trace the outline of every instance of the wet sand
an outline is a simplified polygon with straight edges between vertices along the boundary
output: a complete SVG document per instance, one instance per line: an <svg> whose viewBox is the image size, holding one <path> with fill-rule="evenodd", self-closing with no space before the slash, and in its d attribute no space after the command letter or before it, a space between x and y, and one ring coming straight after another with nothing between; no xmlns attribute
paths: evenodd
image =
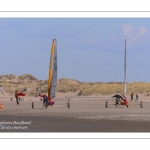
<svg viewBox="0 0 150 150"><path fill-rule="evenodd" d="M30 98L20 102L20 106L17 106L15 100L10 101L10 99L3 101L4 105L4 109L0 109L0 132L100 132L98 133L105 132L150 132L150 102L147 100L143 101L143 108L140 107L140 102L130 102L129 107L123 106L121 105L115 109L114 100L109 100L108 108L105 107L106 100L98 99L87 98L81 99L83 98L70 99L70 108L67 107L67 99L59 99L55 100L54 106L50 106L46 109L42 106L42 102L37 98ZM34 102L34 108L32 108L32 102Z"/></svg>

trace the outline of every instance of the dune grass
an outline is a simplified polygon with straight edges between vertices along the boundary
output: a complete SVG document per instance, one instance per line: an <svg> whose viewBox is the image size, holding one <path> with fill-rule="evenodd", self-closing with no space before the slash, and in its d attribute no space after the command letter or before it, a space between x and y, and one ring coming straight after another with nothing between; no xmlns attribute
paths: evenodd
<svg viewBox="0 0 150 150"><path fill-rule="evenodd" d="M106 95L110 95L118 93L123 94L124 92L124 83L118 82L104 83L100 82L92 83L83 83L76 81L72 82L72 80L66 79L61 79L60 85L59 83L57 86L57 91L60 92L69 92L73 91L75 92L79 91L79 95L91 95L95 94L95 95L99 94ZM135 82L131 83L127 83L127 95L131 95L131 93L135 94L138 93L142 94L145 93L145 96L149 96L150 94L150 83L142 82Z"/></svg>
<svg viewBox="0 0 150 150"><path fill-rule="evenodd" d="M124 90L124 83L122 82L110 82L106 83L100 82L80 82L76 80L72 79L62 78L57 81L57 86L56 91L59 92L65 93L70 92L77 92L79 96L80 95L112 95L118 93L123 94ZM47 80L39 80L35 78L30 75L23 75L19 78L21 78L21 80L13 81L13 79L12 78L16 76L11 75L9 76L5 76L5 78L9 80L5 81L6 80L1 80L2 78L2 76L0 76L0 87L4 87L5 91L9 93L14 93L16 89L20 90L20 91L24 89L25 88L27 89L26 93L30 95L34 95L34 93L47 93ZM145 96L149 96L150 94L150 83L144 82L134 82L130 83L127 83L127 95L129 95L134 92L134 96L137 93L144 94ZM38 91L35 90L38 88ZM30 80L25 80L28 79Z"/></svg>

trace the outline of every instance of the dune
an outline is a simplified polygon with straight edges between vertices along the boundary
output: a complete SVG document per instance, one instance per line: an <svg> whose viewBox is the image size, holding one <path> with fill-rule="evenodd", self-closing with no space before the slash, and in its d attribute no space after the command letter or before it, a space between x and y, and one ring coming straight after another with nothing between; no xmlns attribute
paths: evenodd
<svg viewBox="0 0 150 150"><path fill-rule="evenodd" d="M57 95L60 95L60 97L68 96L88 96L92 95L99 96L107 96L112 95L119 92L121 94L123 94L124 85L123 82L81 82L74 79L61 78L63 79L57 79ZM16 89L23 91L26 95L31 96L35 96L39 94L40 93L47 93L47 80L39 80L31 75L29 74L25 74L20 76L16 76L11 74L7 75L0 75L0 88L4 88L4 90L5 94L9 95L13 95ZM133 92L134 94L134 98L136 93L137 93L141 96L145 97L145 98L149 97L150 93L150 83L142 82L135 82L131 83L127 83L127 94L128 98Z"/></svg>

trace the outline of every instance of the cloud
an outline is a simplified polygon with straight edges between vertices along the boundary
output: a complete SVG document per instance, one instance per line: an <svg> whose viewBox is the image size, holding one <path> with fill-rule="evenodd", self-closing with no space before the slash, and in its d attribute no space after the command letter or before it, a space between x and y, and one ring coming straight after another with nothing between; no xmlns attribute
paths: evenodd
<svg viewBox="0 0 150 150"><path fill-rule="evenodd" d="M123 37L127 38L128 40L128 44L132 44L141 38L145 36L144 35L148 32L146 28L142 27L133 27L129 25L124 25L122 31Z"/></svg>
<svg viewBox="0 0 150 150"><path fill-rule="evenodd" d="M148 40L150 37L150 31L146 29L147 28L141 26L139 27L135 27L128 24L125 24L122 28L117 31L115 35L110 36L106 42L107 44L108 45L103 48L109 51L116 52L114 53L119 52L117 53L123 52L125 43L125 38L126 40L126 45L128 49L129 52L135 52L133 51L139 52L150 51L149 49L148 51L148 47L150 47L149 41Z"/></svg>

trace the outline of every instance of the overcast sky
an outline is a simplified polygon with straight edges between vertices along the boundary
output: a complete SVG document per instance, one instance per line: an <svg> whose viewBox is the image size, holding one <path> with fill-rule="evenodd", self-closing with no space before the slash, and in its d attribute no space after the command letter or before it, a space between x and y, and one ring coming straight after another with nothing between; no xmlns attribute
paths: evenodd
<svg viewBox="0 0 150 150"><path fill-rule="evenodd" d="M0 75L9 74L19 75L26 74L31 74L35 77L42 80L46 80L48 76L48 71L52 39L57 38L58 58L58 79L63 78L68 78L75 79L82 82L109 82L124 81L124 58L125 40L126 38L127 62L127 81L130 82L140 81L145 82L150 82L150 18L76 18L12 18L0 18L0 53L1 51L0 66L1 70Z"/></svg>

